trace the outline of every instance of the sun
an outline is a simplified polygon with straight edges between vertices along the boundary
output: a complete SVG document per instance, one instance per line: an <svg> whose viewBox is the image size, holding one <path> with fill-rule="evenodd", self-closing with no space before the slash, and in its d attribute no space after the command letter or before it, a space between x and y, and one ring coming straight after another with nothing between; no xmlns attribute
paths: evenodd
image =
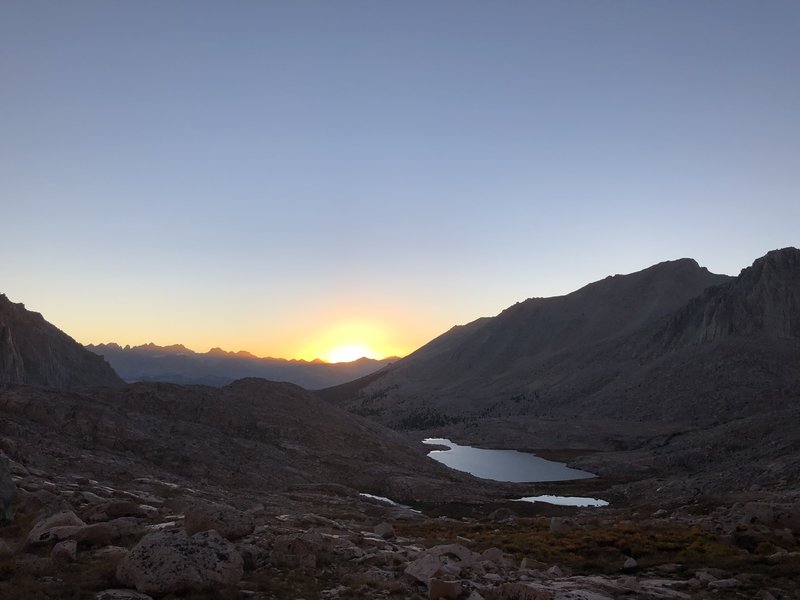
<svg viewBox="0 0 800 600"><path fill-rule="evenodd" d="M325 358L327 362L333 363L346 362L351 362L363 357L374 358L374 353L367 345L352 344L349 344L336 347L329 351Z"/></svg>
<svg viewBox="0 0 800 600"><path fill-rule="evenodd" d="M352 362L363 357L378 360L393 356L403 356L401 350L389 340L389 332L385 326L375 320L351 318L338 320L316 328L312 335L293 355L298 358L309 361L320 360L330 363Z"/></svg>

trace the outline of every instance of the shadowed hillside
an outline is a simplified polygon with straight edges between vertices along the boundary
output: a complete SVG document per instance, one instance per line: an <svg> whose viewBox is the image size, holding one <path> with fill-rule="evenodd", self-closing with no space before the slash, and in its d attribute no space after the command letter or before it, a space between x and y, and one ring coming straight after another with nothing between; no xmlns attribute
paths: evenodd
<svg viewBox="0 0 800 600"><path fill-rule="evenodd" d="M638 368L630 355L620 356L619 347L703 293L704 289L728 282L730 277L712 274L689 259L662 263L630 275L608 277L563 297L535 298L514 305L493 318L484 318L451 330L364 383L355 395L336 388L323 392L324 397L341 402L353 410L397 427L414 428L446 423L450 419L569 411L571 405L604 388L628 372ZM351 383L350 390L359 387Z"/></svg>
<svg viewBox="0 0 800 600"><path fill-rule="evenodd" d="M21 383L58 388L72 388L102 385L119 385L123 382L103 358L85 349L73 339L45 320L40 314L26 310L23 304L12 303L4 294L0 294L0 383Z"/></svg>

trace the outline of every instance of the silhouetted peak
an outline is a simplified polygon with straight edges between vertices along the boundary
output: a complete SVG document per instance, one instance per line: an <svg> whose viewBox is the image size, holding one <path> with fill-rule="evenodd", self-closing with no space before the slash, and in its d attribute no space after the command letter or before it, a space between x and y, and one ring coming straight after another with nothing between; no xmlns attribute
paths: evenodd
<svg viewBox="0 0 800 600"><path fill-rule="evenodd" d="M127 344L123 350L127 350L143 352L151 352L156 351L162 353L185 354L193 353L193 351L180 344L174 344L167 346L161 346L152 342L132 347ZM118 344L108 344L107 347L112 348L119 348Z"/></svg>
<svg viewBox="0 0 800 600"><path fill-rule="evenodd" d="M751 277L760 278L766 276L796 274L800 271L800 250L793 247L787 247L780 249L772 250L762 257L755 260L751 267L747 267L741 271L740 277Z"/></svg>
<svg viewBox="0 0 800 600"><path fill-rule="evenodd" d="M671 277L671 276L692 274L707 273L708 271L705 267L701 267L695 259L691 258L681 258L673 260L663 261L637 272L632 273L628 275L616 275L613 277L626 278L631 278L657 276Z"/></svg>
<svg viewBox="0 0 800 600"><path fill-rule="evenodd" d="M87 344L85 347L92 351L115 350L122 350L122 347L118 344L114 342L108 343L103 343L95 345L91 344Z"/></svg>
<svg viewBox="0 0 800 600"><path fill-rule="evenodd" d="M172 345L161 348L166 351L178 353L187 353L192 352L188 348L181 344L172 344Z"/></svg>
<svg viewBox="0 0 800 600"><path fill-rule="evenodd" d="M230 353L218 347L212 347L207 353L208 355L213 356L226 356Z"/></svg>

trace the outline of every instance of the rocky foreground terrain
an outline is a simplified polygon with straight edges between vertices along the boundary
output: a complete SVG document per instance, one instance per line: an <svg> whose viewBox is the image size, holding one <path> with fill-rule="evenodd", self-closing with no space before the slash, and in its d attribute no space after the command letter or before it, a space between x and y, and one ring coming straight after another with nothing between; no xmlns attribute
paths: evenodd
<svg viewBox="0 0 800 600"><path fill-rule="evenodd" d="M0 597L7 599L52 598L140 599L153 598L395 598L604 600L618 598L797 598L800 516L797 500L776 502L772 495L750 490L733 503L611 507L599 509L560 509L514 502L451 503L419 502L422 513L359 493L357 489L341 483L292 484L262 491L221 487L209 478L124 476L92 478L66 464L57 469L37 469L14 441L5 436L1 443L5 456L0 463L0 498L7 520L0 528Z"/></svg>
<svg viewBox="0 0 800 600"><path fill-rule="evenodd" d="M637 463L632 453L564 452L554 458L596 461L601 478L533 485L485 482L447 470L424 456L424 449L391 432L325 404L296 386L246 379L222 389L150 384L67 392L17 384L2 385L0 397L0 598L297 598L602 599L617 598L794 598L800 566L800 505L797 485L772 481L766 469L763 481L719 496L697 490L691 478L652 470L642 449ZM612 502L607 508L578 509L508 500L545 493L602 497Z"/></svg>

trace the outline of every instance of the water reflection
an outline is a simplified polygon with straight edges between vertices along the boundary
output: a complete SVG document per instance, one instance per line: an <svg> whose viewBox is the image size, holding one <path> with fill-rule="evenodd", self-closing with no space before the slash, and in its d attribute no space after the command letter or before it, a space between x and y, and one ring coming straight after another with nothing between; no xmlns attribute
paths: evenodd
<svg viewBox="0 0 800 600"><path fill-rule="evenodd" d="M448 446L450 450L432 450L428 456L454 469L467 472L477 477L504 482L541 482L583 479L594 477L592 473L568 467L563 463L548 461L533 454L509 450L485 449L458 445L445 438L428 438L423 440L423 444Z"/></svg>

